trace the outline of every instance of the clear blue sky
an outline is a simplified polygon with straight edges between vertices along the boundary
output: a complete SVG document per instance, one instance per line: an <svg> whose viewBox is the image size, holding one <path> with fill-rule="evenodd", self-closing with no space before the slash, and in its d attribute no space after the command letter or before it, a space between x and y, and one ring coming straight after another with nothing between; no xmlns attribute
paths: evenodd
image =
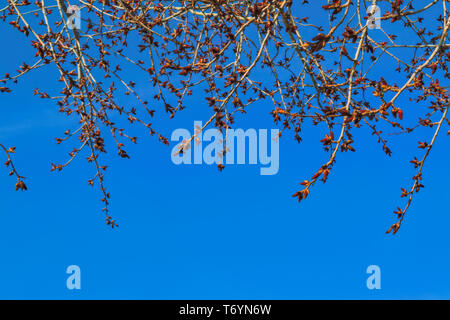
<svg viewBox="0 0 450 320"><path fill-rule="evenodd" d="M11 94L1 94L0 142L17 147L16 165L27 178L28 192L14 192L14 179L7 176L6 168L0 168L0 298L117 299L323 299L450 298L450 278L448 184L450 173L446 165L449 156L448 137L442 134L425 167L424 176L425 187L417 196L399 233L394 237L383 233L395 221L394 208L401 203L399 187L409 187L414 171L408 161L420 154L415 140L401 136L389 137L393 156L387 158L367 128L354 132L356 153L340 154L328 182L314 187L308 199L300 204L290 196L299 189L299 182L310 177L326 157L319 143L323 130L305 130L305 142L298 145L288 133L281 138L279 174L272 176L261 176L256 165L229 166L221 173L213 166L175 166L170 159L170 149L140 131L140 143L127 149L131 160L118 159L112 149L104 159L109 166L105 180L112 197L112 215L121 226L113 231L105 225L97 189L91 189L86 183L93 171L82 158L61 173L50 173L50 162L61 163L74 146L70 143L57 146L53 140L72 125L71 120L56 113L57 105L33 96L31 91L39 85L54 84L50 76L52 68L48 72L27 76ZM23 39L7 25L0 24L3 43L9 43L0 54L0 73L11 72L30 54L19 44ZM164 119L153 121L168 137L175 128L192 128L194 120L206 120L209 114L199 93L190 99L190 108L171 121ZM275 128L269 113L271 106L269 101L251 106L246 117L237 119L236 128ZM70 291L66 287L66 267L73 264L81 267L83 289ZM368 290L366 268L370 265L379 265L381 269L381 290ZM405 118L420 106L403 101ZM138 89L153 95L152 87L143 80ZM430 138L433 132L424 130L425 137ZM391 69L387 67L382 72L388 77Z"/></svg>

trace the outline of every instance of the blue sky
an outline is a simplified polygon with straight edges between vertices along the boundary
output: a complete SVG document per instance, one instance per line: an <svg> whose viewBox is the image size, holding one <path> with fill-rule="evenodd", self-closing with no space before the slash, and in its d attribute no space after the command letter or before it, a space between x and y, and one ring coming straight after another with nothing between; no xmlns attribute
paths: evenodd
<svg viewBox="0 0 450 320"><path fill-rule="evenodd" d="M261 176L257 165L228 166L220 173L215 166L175 166L170 159L171 149L136 129L141 138L138 144L127 149L132 159L119 159L112 150L104 159L108 167L106 183L112 197L112 215L121 226L113 231L105 225L98 191L87 186L92 170L82 158L61 173L50 173L50 162L61 163L74 145L56 145L54 139L73 124L67 117L57 114L57 105L32 95L32 90L39 85L51 85L50 72L27 76L10 94L1 94L0 142L17 147L16 165L25 176L29 192L13 192L14 179L7 176L6 168L0 169L0 298L5 299L363 299L450 299L450 257L448 253L450 218L448 214L448 183L450 175L445 163L449 156L448 137L442 134L425 166L424 177L425 188L416 197L399 233L394 236L383 234L395 220L394 209L401 204L400 187L409 187L414 170L408 161L419 154L416 140L403 136L389 136L393 156L388 159L367 129L355 130L355 153L340 154L327 184L316 184L307 200L299 204L290 196L300 188L298 183L310 177L326 158L319 143L323 131L316 128L305 130L304 142L298 145L288 133L280 140L280 169L276 176ZM176 128L192 129L194 120L206 120L209 114L201 94L196 94L188 100L191 107L172 120L162 119L153 121L167 137ZM4 42L12 45L0 53L0 72L11 72L29 55L19 35L1 23ZM271 107L268 101L250 107L246 116L236 120L236 128L276 128L269 114ZM70 264L81 267L81 290L67 290L65 270ZM370 264L381 267L381 290L368 290L366 269ZM419 106L402 100L406 119ZM153 96L152 88L143 81L138 87ZM431 139L433 132L425 129L422 134ZM389 76L390 68L381 71Z"/></svg>

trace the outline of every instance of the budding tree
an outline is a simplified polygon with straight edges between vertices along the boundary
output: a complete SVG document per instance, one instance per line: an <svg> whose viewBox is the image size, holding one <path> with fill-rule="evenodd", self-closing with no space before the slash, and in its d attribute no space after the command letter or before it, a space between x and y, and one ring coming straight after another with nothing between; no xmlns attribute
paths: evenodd
<svg viewBox="0 0 450 320"><path fill-rule="evenodd" d="M52 170L62 170L76 158L85 154L96 173L88 182L100 188L107 224L117 226L108 213L109 198L104 179L105 166L101 156L106 150L105 136L112 140L120 157L129 158L125 145L137 142L137 138L128 134L129 125L120 125L110 119L120 114L132 124L142 125L160 142L168 144L168 140L152 124L152 118L158 116L174 117L188 106L185 101L195 90L204 94L203 107L211 113L188 143L205 128L213 126L224 132L232 128L235 117L245 117L246 109L256 102L273 105L271 116L282 132L292 130L297 141L301 142L305 122L320 127L323 133L317 140L329 155L327 162L317 164L317 171L301 183L301 190L293 190L293 197L303 201L318 181L325 182L336 163L339 153L355 150L354 143L359 128L369 128L387 156L391 154L386 133L408 135L420 127L431 127L433 134L418 142L418 155L411 162L417 170L410 187L400 189L406 203L395 211L398 219L387 231L397 233L414 196L422 187L422 170L440 131L449 129L448 63L450 56L447 36L450 25L446 0L409 1L405 0L370 1L358 0L184 0L173 1L115 0L79 0L75 3L65 0L8 0L0 10L1 20L23 35L35 54L35 60L25 62L0 78L0 91L9 94L23 77L37 75L43 66L52 65L60 87L56 93L50 88L36 88L34 94L57 105L60 112L77 119L77 126L66 131L56 142L73 143L74 149L65 163L52 164ZM14 147L8 147L6 141L0 141L0 146L6 157L6 165L17 179L16 190L27 190L24 178L13 162ZM137 81L145 81L154 97L147 102L136 88ZM411 111L404 105L399 105L400 97L423 105L422 111ZM380 66L387 63L396 64L395 72L380 73ZM123 104L123 97L133 95L137 102L132 106ZM138 78L128 79L130 67L142 73Z"/></svg>

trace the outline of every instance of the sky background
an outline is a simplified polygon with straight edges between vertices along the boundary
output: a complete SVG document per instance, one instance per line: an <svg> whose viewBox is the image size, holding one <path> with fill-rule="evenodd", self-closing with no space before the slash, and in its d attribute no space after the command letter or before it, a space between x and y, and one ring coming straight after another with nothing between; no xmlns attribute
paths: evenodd
<svg viewBox="0 0 450 320"><path fill-rule="evenodd" d="M326 184L319 183L313 187L307 200L299 204L291 195L300 188L299 182L309 178L327 158L319 142L323 131L315 127L305 131L304 142L299 146L288 133L280 140L280 167L277 176L260 176L259 165L229 165L220 173L215 166L176 166L171 161L171 148L140 132L139 144L128 147L129 160L119 159L112 149L104 159L107 165L106 184L111 194L111 214L121 226L113 230L105 225L98 190L90 188L87 183L93 172L84 159L79 159L61 173L50 173L50 162L63 163L74 144L56 145L54 138L72 126L72 120L57 113L55 104L32 95L32 90L38 86L53 85L47 72L26 76L11 94L1 94L0 143L17 146L16 167L27 177L28 192L14 192L14 178L8 177L6 167L0 169L0 298L5 299L393 299L450 299L450 278L448 184L450 176L447 165L449 154L448 137L441 135L424 169L424 188L416 197L398 234L394 236L383 233L396 220L393 211L400 204L400 186L409 189L414 171L408 161L420 154L416 140L406 136L389 136L393 156L388 158L366 128L354 132L356 153L338 154L338 160ZM168 137L175 128L193 129L194 120L206 120L209 116L201 93L190 97L189 108L172 120L162 119L153 121ZM12 72L29 55L21 37L7 25L0 24L3 41L10 45L0 53L0 72ZM270 129L275 127L269 112L273 106L268 101L250 106L246 117L237 119L236 128ZM66 269L70 264L81 267L81 290L68 290ZM381 290L368 290L366 267L377 264L381 269ZM402 101L406 119L419 105ZM154 89L143 80L138 88L152 96ZM423 130L424 137L432 138L433 130ZM384 72L387 78L393 69L386 65Z"/></svg>

